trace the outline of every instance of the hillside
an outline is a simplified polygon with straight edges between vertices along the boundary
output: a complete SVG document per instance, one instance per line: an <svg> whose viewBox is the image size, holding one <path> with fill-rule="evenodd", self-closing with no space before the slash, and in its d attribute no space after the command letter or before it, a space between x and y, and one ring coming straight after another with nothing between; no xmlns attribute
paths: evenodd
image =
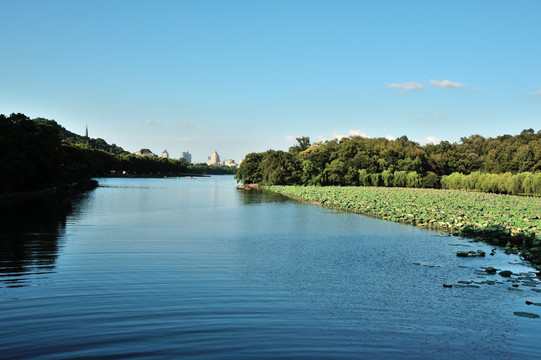
<svg viewBox="0 0 541 360"><path fill-rule="evenodd" d="M178 176L188 174L232 174L236 170L203 165L192 165L180 160L134 156L115 144L109 144L103 139L93 139L72 133L54 121L42 118L32 119L21 113L8 116L0 114L0 146L3 150L0 154L0 193L8 193L46 189L54 187L59 188L87 182L91 177L106 176Z"/></svg>

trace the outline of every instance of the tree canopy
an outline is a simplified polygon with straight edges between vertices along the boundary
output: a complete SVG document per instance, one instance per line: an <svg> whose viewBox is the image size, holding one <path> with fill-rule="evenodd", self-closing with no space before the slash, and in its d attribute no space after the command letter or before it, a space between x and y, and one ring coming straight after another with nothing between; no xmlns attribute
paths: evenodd
<svg viewBox="0 0 541 360"><path fill-rule="evenodd" d="M289 185L390 186L439 188L444 178L454 173L468 175L472 173L493 174L505 174L536 173L541 171L541 131L536 132L532 129L526 129L516 136L504 135L488 139L478 134L461 138L457 144L443 141L438 144L421 145L403 136L394 140L383 138L368 138L357 136L347 137L311 144L308 137L297 138L297 144L284 151L269 150L263 153L251 153L246 156L236 175L237 180L245 184L255 182L270 185ZM443 185L448 186L450 182L445 180Z"/></svg>
<svg viewBox="0 0 541 360"><path fill-rule="evenodd" d="M25 115L19 113L8 116L0 114L0 192L12 192L42 189L60 185L84 182L92 177L118 175L123 174L141 176L176 176L186 174L231 174L235 172L234 168L209 166L205 164L188 164L183 160L142 157L131 154L115 144L109 144L101 138L95 139L74 134L52 120L37 118L32 120Z"/></svg>

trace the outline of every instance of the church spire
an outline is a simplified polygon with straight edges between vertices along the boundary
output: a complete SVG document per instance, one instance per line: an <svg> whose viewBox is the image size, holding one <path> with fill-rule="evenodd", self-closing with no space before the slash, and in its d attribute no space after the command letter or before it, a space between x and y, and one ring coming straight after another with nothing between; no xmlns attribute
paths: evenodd
<svg viewBox="0 0 541 360"><path fill-rule="evenodd" d="M85 137L88 137L88 126L86 126L85 133Z"/></svg>

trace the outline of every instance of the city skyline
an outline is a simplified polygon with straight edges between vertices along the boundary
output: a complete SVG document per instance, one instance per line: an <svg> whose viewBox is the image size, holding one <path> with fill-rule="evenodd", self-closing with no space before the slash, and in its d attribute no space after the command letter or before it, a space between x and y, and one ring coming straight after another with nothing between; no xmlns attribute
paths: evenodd
<svg viewBox="0 0 541 360"><path fill-rule="evenodd" d="M217 147L231 159L240 160L250 152L285 150L296 143L295 137L309 136L312 142L351 136L398 138L403 135L421 144L443 140L459 142L461 137L477 134L487 137L519 133L524 129L538 129L541 108L541 49L537 44L537 14L541 13L540 1L443 2L427 1L279 1L267 2L237 1L226 2L192 1L107 1L87 2L22 0L2 3L3 55L0 59L0 114L18 113L55 120L70 131L81 135L88 124L91 137L102 138L133 153L143 147L159 151L166 147L172 155L191 148L194 162L205 162L208 153Z"/></svg>

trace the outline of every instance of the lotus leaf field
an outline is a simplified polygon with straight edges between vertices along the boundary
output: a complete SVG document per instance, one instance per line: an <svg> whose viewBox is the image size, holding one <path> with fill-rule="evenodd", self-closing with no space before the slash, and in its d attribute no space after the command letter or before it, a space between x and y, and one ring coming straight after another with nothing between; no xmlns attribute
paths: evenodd
<svg viewBox="0 0 541 360"><path fill-rule="evenodd" d="M541 198L533 197L524 197L452 190L400 188L364 187L270 186L265 189L335 209L377 217L382 219L434 229L504 247L506 252L519 254L541 270Z"/></svg>

